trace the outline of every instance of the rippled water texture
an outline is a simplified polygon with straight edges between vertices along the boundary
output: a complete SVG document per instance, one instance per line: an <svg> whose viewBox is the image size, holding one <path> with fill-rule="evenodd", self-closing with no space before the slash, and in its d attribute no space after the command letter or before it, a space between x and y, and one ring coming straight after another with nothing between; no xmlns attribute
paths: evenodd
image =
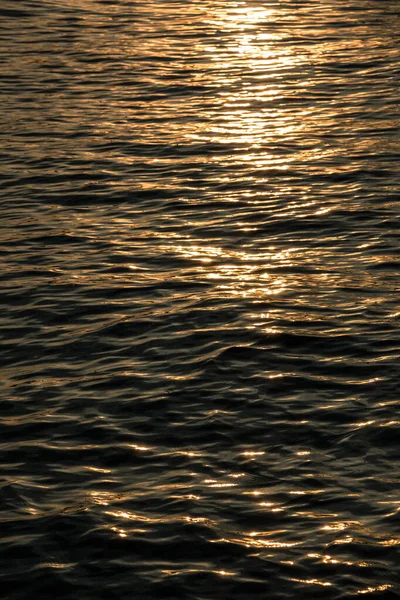
<svg viewBox="0 0 400 600"><path fill-rule="evenodd" d="M399 227L400 173L400 3L396 1L340 0L263 2L207 0L102 0L2 1L0 5L1 302L0 497L1 513L0 584L8 599L115 600L275 600L342 599L361 596L382 600L400 597L399 440L400 276Z"/></svg>

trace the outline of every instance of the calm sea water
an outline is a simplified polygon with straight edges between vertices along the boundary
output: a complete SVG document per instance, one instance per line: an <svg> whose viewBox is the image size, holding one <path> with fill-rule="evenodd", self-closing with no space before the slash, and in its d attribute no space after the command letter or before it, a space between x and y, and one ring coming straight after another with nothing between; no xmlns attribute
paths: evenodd
<svg viewBox="0 0 400 600"><path fill-rule="evenodd" d="M1 301L0 494L0 582L3 598L81 600L201 600L398 598L400 569L399 361L400 357L400 5L399 1L337 0L280 1L174 0L2 0L0 7Z"/></svg>

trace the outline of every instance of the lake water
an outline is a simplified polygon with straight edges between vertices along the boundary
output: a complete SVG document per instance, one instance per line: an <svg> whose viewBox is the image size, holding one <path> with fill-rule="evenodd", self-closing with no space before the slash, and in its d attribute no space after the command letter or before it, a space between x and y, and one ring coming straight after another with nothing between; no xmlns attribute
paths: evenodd
<svg viewBox="0 0 400 600"><path fill-rule="evenodd" d="M399 408L400 310L400 5L399 1L337 0L280 1L175 0L2 0L0 7L1 301L0 494L1 517L0 580L3 598L78 600L289 600L366 598L377 600L400 598L400 412Z"/></svg>

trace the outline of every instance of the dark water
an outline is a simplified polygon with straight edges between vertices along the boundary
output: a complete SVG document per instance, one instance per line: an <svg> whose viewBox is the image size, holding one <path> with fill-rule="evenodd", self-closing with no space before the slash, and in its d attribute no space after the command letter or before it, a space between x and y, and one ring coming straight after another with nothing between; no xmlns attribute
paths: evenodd
<svg viewBox="0 0 400 600"><path fill-rule="evenodd" d="M196 600L398 598L400 569L399 468L400 249L400 3L396 1L340 0L302 1L44 0L0 1L1 305L1 489L0 584L3 598Z"/></svg>

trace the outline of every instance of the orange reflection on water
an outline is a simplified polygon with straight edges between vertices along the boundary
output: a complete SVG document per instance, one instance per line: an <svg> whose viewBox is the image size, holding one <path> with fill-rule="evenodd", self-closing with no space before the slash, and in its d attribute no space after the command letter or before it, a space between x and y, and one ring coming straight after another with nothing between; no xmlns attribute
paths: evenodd
<svg viewBox="0 0 400 600"><path fill-rule="evenodd" d="M222 538L215 540L209 540L213 543L217 543L224 542L231 543L243 546L247 548L272 548L276 549L283 548L290 548L299 545L300 542L283 542L276 540L267 540L256 537L252 537L251 533L241 538ZM268 535L272 535L269 532Z"/></svg>
<svg viewBox="0 0 400 600"><path fill-rule="evenodd" d="M261 456L265 454L265 452L263 451L245 451L241 453L244 456L252 456L250 457L257 456Z"/></svg>
<svg viewBox="0 0 400 600"><path fill-rule="evenodd" d="M377 543L380 545L387 546L389 546L387 547L400 545L400 538L390 538L392 539L384 540Z"/></svg>
<svg viewBox="0 0 400 600"><path fill-rule="evenodd" d="M250 252L243 249L237 250L227 250L221 247L201 245L194 242L194 244L176 245L173 249L176 253L187 259L207 264L203 267L198 265L197 270L199 275L216 282L216 289L222 290L220 294L245 298L263 298L268 296L282 294L286 289L288 284L284 277L266 271L267 268L276 265L288 267L292 264L298 248L289 248L282 251L277 251L273 248L259 252Z"/></svg>
<svg viewBox="0 0 400 600"><path fill-rule="evenodd" d="M218 570L200 569L192 568L183 568L181 569L162 569L162 573L169 576L176 576L189 573L207 573L211 572L222 577L235 576L237 575L237 570L236 572L232 571Z"/></svg>
<svg viewBox="0 0 400 600"><path fill-rule="evenodd" d="M279 8L245 6L219 5L207 19L209 25L227 35L227 40L223 45L212 43L202 44L201 51L208 57L210 67L215 73L215 86L218 93L220 104L219 116L224 115L217 122L207 123L201 132L199 128L196 135L211 134L214 140L223 143L243 144L249 149L262 143L274 132L275 136L281 136L302 127L300 121L277 107L276 100L284 96L284 74L297 65L301 65L305 69L312 70L308 54L297 48L295 53L292 46L281 44L284 36L281 29L277 34L277 29L264 27L269 23L279 20ZM264 164L274 157L265 155ZM251 108L254 102L258 103L257 110ZM245 150L241 159L247 154Z"/></svg>
<svg viewBox="0 0 400 600"><path fill-rule="evenodd" d="M226 488L235 487L239 484L227 482L219 482L216 480L212 479L208 479L203 481L203 483L207 484L208 487L215 488Z"/></svg>
<svg viewBox="0 0 400 600"><path fill-rule="evenodd" d="M322 563L327 564L341 564L349 566L355 565L358 567L371 567L371 563L364 561L351 561L341 560L338 558L333 558L329 555L325 555L316 553L308 553L306 557L311 558L319 559Z"/></svg>
<svg viewBox="0 0 400 600"><path fill-rule="evenodd" d="M119 537L123 538L127 537L126 531L123 529L116 527L111 527L111 530L115 532L119 535Z"/></svg>
<svg viewBox="0 0 400 600"><path fill-rule="evenodd" d="M85 466L84 468L87 470L99 473L110 473L113 472L109 469L99 468L91 466Z"/></svg>
<svg viewBox="0 0 400 600"><path fill-rule="evenodd" d="M323 526L322 529L328 531L342 531L352 526L360 524L357 522L337 522L327 525Z"/></svg>
<svg viewBox="0 0 400 600"><path fill-rule="evenodd" d="M371 586L367 588L359 590L355 593L361 594L365 594L388 590L388 589L392 588L392 585L388 584L383 584L378 586L374 587Z"/></svg>
<svg viewBox="0 0 400 600"><path fill-rule="evenodd" d="M332 586L332 583L323 581L316 579L307 579L309 580L301 579L294 579L293 577L292 581L296 581L296 582L308 584L312 585L327 586Z"/></svg>

